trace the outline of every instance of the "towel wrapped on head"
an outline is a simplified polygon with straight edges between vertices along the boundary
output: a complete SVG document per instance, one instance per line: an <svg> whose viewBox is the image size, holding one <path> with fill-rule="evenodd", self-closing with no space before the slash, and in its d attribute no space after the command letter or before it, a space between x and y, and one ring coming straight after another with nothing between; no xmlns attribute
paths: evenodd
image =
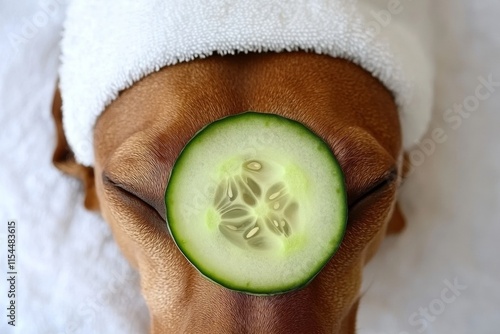
<svg viewBox="0 0 500 334"><path fill-rule="evenodd" d="M408 148L422 137L430 120L432 101L433 69L429 47L428 1L360 0L356 1L334 0L251 0L150 0L146 1L128 0L74 0L69 6L64 28L61 50L60 87L63 103L63 119L66 136L77 160L90 167L94 163L93 130L97 118L119 93L147 75L166 66L216 54L226 55L242 52L283 52L303 50L350 60L373 74L393 93L400 110L404 149Z"/></svg>

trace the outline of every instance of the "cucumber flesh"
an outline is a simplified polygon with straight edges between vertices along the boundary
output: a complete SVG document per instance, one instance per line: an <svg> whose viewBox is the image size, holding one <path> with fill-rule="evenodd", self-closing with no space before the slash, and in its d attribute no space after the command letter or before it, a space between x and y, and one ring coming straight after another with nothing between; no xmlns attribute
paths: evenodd
<svg viewBox="0 0 500 334"><path fill-rule="evenodd" d="M302 287L312 280L333 255L339 246L344 233L347 219L347 206L343 174L338 163L327 144L301 123L273 114L248 112L226 117L210 124L197 133L183 149L172 170L166 192L167 224L174 241L185 256L205 277L227 288L253 294L278 294Z"/></svg>

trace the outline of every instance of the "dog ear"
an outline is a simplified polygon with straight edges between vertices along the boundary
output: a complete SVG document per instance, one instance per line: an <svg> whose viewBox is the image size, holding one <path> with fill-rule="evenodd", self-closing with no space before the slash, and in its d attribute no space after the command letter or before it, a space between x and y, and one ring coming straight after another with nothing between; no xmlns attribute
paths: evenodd
<svg viewBox="0 0 500 334"><path fill-rule="evenodd" d="M403 231L406 225L406 219L401 211L400 207L398 202L396 202L392 217L387 226L386 234L389 235L394 234L398 234Z"/></svg>
<svg viewBox="0 0 500 334"><path fill-rule="evenodd" d="M52 159L53 164L61 171L82 181L85 193L84 205L87 209L97 211L99 210L99 204L96 192L94 178L94 168L84 166L78 163L75 158L73 153L68 144L64 133L62 119L62 101L59 89L56 89L52 106L52 113L55 124L57 137L56 147Z"/></svg>
<svg viewBox="0 0 500 334"><path fill-rule="evenodd" d="M403 180L413 172L411 161L409 156L408 152L404 152L403 157L402 176Z"/></svg>

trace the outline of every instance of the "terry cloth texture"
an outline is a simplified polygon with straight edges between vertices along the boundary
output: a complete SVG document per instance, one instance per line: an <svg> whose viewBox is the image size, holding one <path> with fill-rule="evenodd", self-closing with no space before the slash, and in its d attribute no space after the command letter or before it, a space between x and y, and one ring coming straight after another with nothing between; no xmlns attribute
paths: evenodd
<svg viewBox="0 0 500 334"><path fill-rule="evenodd" d="M60 87L63 101L64 127L68 141L78 161L85 165L94 165L93 128L97 118L119 93L147 75L169 65L217 54L227 55L242 52L277 52L303 50L347 59L363 67L381 81L394 95L400 110L405 149L413 145L425 132L431 114L433 83L433 69L429 47L429 24L426 18L428 1L409 2L402 5L373 10L374 1L310 0L285 1L281 0L166 0L139 1L135 0L74 0L68 7L61 48ZM407 15L403 12L411 12L413 16Z"/></svg>

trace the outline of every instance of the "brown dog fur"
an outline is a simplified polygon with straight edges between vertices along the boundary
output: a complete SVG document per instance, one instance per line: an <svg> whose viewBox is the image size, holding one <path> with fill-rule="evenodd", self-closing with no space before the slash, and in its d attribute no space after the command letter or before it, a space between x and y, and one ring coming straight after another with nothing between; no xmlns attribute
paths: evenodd
<svg viewBox="0 0 500 334"><path fill-rule="evenodd" d="M295 52L278 54L252 54L221 57L215 56L167 67L144 78L125 91L108 107L98 120L94 131L95 167L91 168L79 165L67 145L61 126L60 98L57 91L53 107L59 141L54 156L54 164L62 170L81 179L86 190L85 207L99 210L111 227L117 242L128 259L140 273L142 290L151 314L152 333L354 333L363 265L372 257L386 233L400 231L404 225L404 219L396 204L396 193L403 171L403 159L398 113L392 94L368 72L348 61L314 54ZM349 205L348 227L340 249L315 279L306 288L278 296L258 297L230 291L206 280L186 260L171 240L165 222L164 192L171 168L184 145L202 127L219 118L249 110L274 113L300 121L311 129L328 143L344 171Z"/></svg>

